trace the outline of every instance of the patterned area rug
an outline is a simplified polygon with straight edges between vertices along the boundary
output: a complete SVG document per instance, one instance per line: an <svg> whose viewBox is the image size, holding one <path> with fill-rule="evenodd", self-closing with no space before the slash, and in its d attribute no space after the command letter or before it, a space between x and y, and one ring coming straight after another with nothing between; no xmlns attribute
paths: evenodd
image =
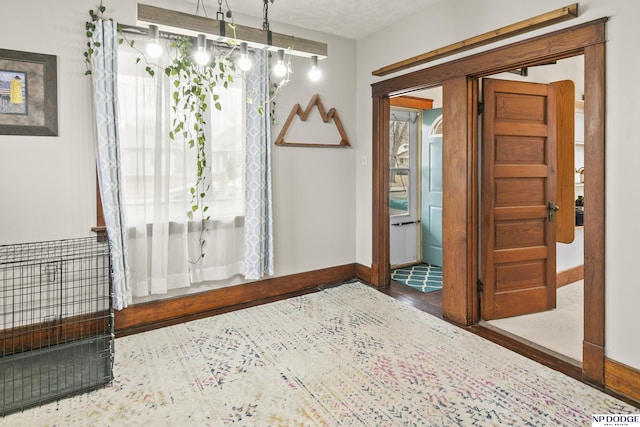
<svg viewBox="0 0 640 427"><path fill-rule="evenodd" d="M393 270L391 274L391 279L425 293L436 291L442 289L442 268L431 264L422 264L418 265L406 267Z"/></svg>
<svg viewBox="0 0 640 427"><path fill-rule="evenodd" d="M116 339L115 379L112 386L7 416L2 421L8 426L219 426L223 425L262 426L591 426L590 414L636 413L640 411L592 388L385 295L361 283L351 283L307 295L144 333Z"/></svg>

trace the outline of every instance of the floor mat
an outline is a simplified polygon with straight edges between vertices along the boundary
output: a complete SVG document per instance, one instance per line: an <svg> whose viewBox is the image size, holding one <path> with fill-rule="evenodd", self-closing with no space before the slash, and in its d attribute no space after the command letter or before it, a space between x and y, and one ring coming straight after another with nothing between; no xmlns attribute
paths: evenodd
<svg viewBox="0 0 640 427"><path fill-rule="evenodd" d="M431 264L420 264L418 265L400 268L392 271L391 275L391 279L425 293L436 291L442 289L442 268Z"/></svg>
<svg viewBox="0 0 640 427"><path fill-rule="evenodd" d="M53 426L77 427L92 426L386 426L472 426L479 427L512 426L591 426L592 414L637 414L639 409L438 318L388 296L363 283L349 283L304 295L137 334L116 338L113 385L2 417L2 425L14 427Z"/></svg>

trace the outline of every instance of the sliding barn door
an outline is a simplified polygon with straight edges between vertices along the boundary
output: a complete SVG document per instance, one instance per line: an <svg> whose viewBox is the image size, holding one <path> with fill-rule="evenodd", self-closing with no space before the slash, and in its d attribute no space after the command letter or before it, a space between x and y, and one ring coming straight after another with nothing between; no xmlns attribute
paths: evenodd
<svg viewBox="0 0 640 427"><path fill-rule="evenodd" d="M549 310L556 306L555 230L555 200L556 130L554 89L551 85L488 79L483 79L482 158L482 270L481 317L486 320L501 318Z"/></svg>

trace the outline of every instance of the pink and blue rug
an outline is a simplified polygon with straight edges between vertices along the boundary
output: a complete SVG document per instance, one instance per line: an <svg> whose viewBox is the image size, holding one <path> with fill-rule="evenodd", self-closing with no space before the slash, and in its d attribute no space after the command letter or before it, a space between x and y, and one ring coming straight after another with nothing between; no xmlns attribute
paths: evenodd
<svg viewBox="0 0 640 427"><path fill-rule="evenodd" d="M391 279L417 290L426 293L441 290L442 288L442 267L437 266L430 264L420 264L418 265L400 268L393 270L391 274Z"/></svg>
<svg viewBox="0 0 640 427"><path fill-rule="evenodd" d="M4 417L0 424L13 427L26 426L253 426L441 426L445 427L524 426L591 426L592 414L639 414L640 410L575 380L390 297L357 281L306 295L116 339L113 385Z"/></svg>

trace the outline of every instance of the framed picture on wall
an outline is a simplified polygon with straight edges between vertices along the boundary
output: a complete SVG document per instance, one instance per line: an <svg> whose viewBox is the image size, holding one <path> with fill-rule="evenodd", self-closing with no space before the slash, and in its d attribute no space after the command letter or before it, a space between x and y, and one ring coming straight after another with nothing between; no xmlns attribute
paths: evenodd
<svg viewBox="0 0 640 427"><path fill-rule="evenodd" d="M0 134L11 135L58 136L57 91L57 56L42 54L0 49Z"/></svg>

